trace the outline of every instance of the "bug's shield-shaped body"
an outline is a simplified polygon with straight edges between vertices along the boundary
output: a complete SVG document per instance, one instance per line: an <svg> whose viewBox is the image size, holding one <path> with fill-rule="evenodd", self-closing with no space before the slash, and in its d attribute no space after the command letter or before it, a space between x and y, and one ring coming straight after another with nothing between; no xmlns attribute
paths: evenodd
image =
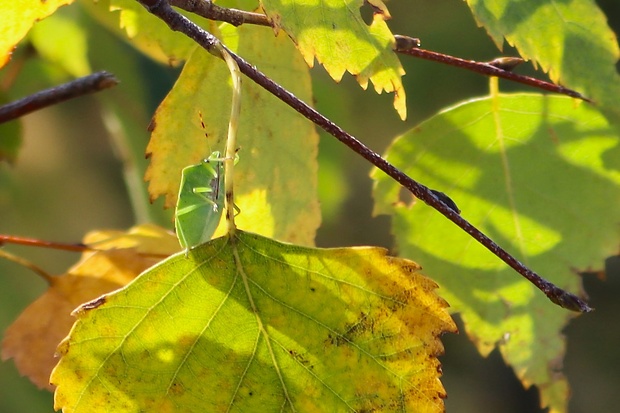
<svg viewBox="0 0 620 413"><path fill-rule="evenodd" d="M206 242L210 240L219 223L224 206L224 185L222 161L219 152L214 152L210 157L198 164L189 166L183 169L178 198L175 213L175 228L182 248L188 249Z"/></svg>

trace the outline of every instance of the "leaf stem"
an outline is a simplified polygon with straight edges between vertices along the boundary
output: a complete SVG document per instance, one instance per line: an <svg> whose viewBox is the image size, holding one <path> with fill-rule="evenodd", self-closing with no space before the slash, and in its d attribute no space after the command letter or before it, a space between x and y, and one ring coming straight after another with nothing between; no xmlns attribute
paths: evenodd
<svg viewBox="0 0 620 413"><path fill-rule="evenodd" d="M466 232L541 290L553 302L572 311L587 312L592 310L587 304L574 294L567 292L544 279L520 262L461 216L457 211L447 204L429 188L409 177L405 174L337 125L262 73L255 67L232 52L228 52L237 63L241 72L302 115L333 136L406 188L417 197L438 211ZM172 30L181 32L195 41L209 52L217 56L214 45L219 41L211 34L201 28L179 13L172 9L166 0L137 0L153 14L163 20Z"/></svg>
<svg viewBox="0 0 620 413"><path fill-rule="evenodd" d="M494 76L489 78L489 82L490 96L492 104L492 111L493 121L495 128L495 139L498 145L498 150L501 161L504 183L506 190L506 195L512 218L516 238L515 242L518 246L520 255L527 259L526 249L524 243L525 238L523 234L516 201L513 190L512 172L510 166L510 162L507 153L504 131L500 114L501 109L500 106L499 81L497 77Z"/></svg>
<svg viewBox="0 0 620 413"><path fill-rule="evenodd" d="M33 263L23 258L17 256L6 251L0 250L0 257L16 263L24 267L29 269L38 275L46 281L50 286L54 281L54 277L49 274L41 268Z"/></svg>
<svg viewBox="0 0 620 413"><path fill-rule="evenodd" d="M233 181L234 173L234 169L237 147L236 141L240 111L241 97L241 73L236 61L232 58L231 53L219 40L215 43L215 47L219 52L220 56L226 63L231 74L232 82L232 99L231 112L228 129L226 152L224 160L224 168L225 174L224 178L225 190L225 199L226 219L228 227L227 232L232 238L235 234L236 226L234 221L235 217L234 188Z"/></svg>

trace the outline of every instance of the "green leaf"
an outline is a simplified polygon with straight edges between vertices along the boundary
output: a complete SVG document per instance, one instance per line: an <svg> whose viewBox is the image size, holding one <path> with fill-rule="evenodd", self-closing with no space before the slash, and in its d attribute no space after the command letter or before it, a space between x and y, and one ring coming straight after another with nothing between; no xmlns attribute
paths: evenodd
<svg viewBox="0 0 620 413"><path fill-rule="evenodd" d="M419 267L412 262L387 256L385 250L377 248L312 249L281 243L239 231L235 238L221 237L188 252L177 254L144 273L127 287L83 305L76 312L78 319L68 338L58 347L62 357L50 380L56 385L55 408L70 413L105 410L119 413L144 411L173 412L233 411L260 412L443 411L444 390L438 379L440 365L436 357L444 350L437 336L456 329L445 309L446 303L435 294L436 283L418 273Z"/></svg>
<svg viewBox="0 0 620 413"><path fill-rule="evenodd" d="M322 0L318 1L298 0L260 0L265 12L272 21L276 29L282 28L293 40L309 66L313 66L315 57L322 64L333 79L339 82L346 70L354 75L361 86L366 90L369 80L373 82L376 92L394 92L394 106L402 119L406 119L406 106L405 93L401 79L405 72L393 50L394 38L385 21L391 17L384 3L380 0L372 0L368 2L373 11L373 22L368 26L361 17L360 10L364 0Z"/></svg>
<svg viewBox="0 0 620 413"><path fill-rule="evenodd" d="M74 14L64 13L61 11L38 23L33 27L30 38L33 45L39 54L49 61L59 65L70 74L76 77L85 76L92 72L88 59L88 43L87 34L85 28L79 24L78 20Z"/></svg>
<svg viewBox="0 0 620 413"><path fill-rule="evenodd" d="M72 0L50 0L46 1L34 0L24 0L20 1L3 1L0 5L0 20L2 23L2 31L0 35L0 67L4 66L10 59L12 51L17 45L26 35L34 23L47 17L52 14L61 6L72 3Z"/></svg>
<svg viewBox="0 0 620 413"><path fill-rule="evenodd" d="M552 80L565 86L584 92L586 96L597 102L620 123L620 77L615 67L620 55L620 49L615 35L608 25L606 17L593 0L554 1L550 0L466 0L479 25L483 25L501 50L504 38L518 49L523 58L537 61L544 71L548 71Z"/></svg>
<svg viewBox="0 0 620 413"><path fill-rule="evenodd" d="M313 125L253 82L244 80L242 86L241 113L239 121L238 137L240 162L235 168L235 202L241 211L236 220L238 227L268 236L300 244L311 245L320 222L320 212L317 199L317 162L318 137ZM146 175L152 199L165 194L167 206L172 207L176 202L182 170L185 166L198 163L205 155L217 150L223 151L230 117L231 93L230 73L225 63L202 49L196 49L186 64L173 89L158 108L153 121L153 132L147 150L152 160ZM236 28L226 24L222 30L224 42L231 48L255 64L269 76L306 102L312 101L310 78L308 69L286 36L274 37L272 32L261 27L243 26ZM208 140L200 124L199 112L203 114Z"/></svg>
<svg viewBox="0 0 620 413"><path fill-rule="evenodd" d="M396 140L387 152L387 158L409 175L432 188L445 192L458 204L464 217L529 266L561 287L577 293L581 292L581 281L574 271L602 267L605 257L617 253L620 189L619 137L603 116L589 105L569 98L522 94L500 96L496 101L487 98L468 102L448 110L421 124ZM503 356L526 386L534 384L540 387L542 406L550 406L552 412L566 412L568 385L559 371L565 347L562 331L572 314L551 304L546 297L478 243L427 205L400 198L400 187L375 170L375 213L393 213L393 230L402 255L416 258L441 286L441 295L449 301L453 310L462 314L467 333L483 355L487 355L497 344Z"/></svg>

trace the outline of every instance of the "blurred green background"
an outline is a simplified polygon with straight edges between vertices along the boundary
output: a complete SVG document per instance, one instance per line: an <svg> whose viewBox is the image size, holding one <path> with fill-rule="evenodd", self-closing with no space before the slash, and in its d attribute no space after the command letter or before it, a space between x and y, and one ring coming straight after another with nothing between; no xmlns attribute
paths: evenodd
<svg viewBox="0 0 620 413"><path fill-rule="evenodd" d="M79 241L87 231L97 228L126 228L135 223L121 169L122 165L111 144L109 130L101 119L101 97L85 97L23 118L24 140L22 149L14 167L0 166L0 233L69 242ZM392 96L361 90L351 76L346 76L337 87L320 66L313 69L316 107L324 114L378 152L382 152L394 137L445 107L487 93L488 81L485 77L452 67L401 56L407 74L404 79L408 102L409 120L401 122L392 107ZM620 295L620 266L614 257L607 261L607 281L588 275L584 283L596 312L575 319L565 331L569 341L564 370L572 386L571 413L613 412L620 403L620 329L616 327L620 306L616 297ZM320 157L320 190L324 221L316 239L319 246L377 245L393 248L388 217L371 217L371 183L368 176L371 166L328 135L322 134ZM448 412L541 412L536 389L524 390L495 350L487 359L482 359L464 334L444 336L443 381L449 395L446 403ZM92 70L110 70L123 82L113 90L104 93L112 99L123 99L134 122L140 126L138 144L146 147L148 121L157 105L172 85L179 70L155 65L84 16L78 7L70 6L61 12L87 24L91 56ZM395 33L420 37L424 48L465 58L484 61L503 55L518 55L507 47L500 53L481 28L477 27L463 0L419 0L414 2L388 2L393 19L389 25ZM30 272L11 263L0 261L0 331L4 331L25 307L45 290L46 284ZM11 361L0 363L0 413L52 412L52 394L37 389L26 379L19 376ZM15 98L66 80L65 72L35 57L26 61L19 79L30 80L2 99ZM28 258L52 273L61 273L78 258L76 254L8 246L7 250ZM597 1L605 11L615 32L620 33L620 3L616 0ZM518 73L544 77L528 64L518 69ZM532 90L502 81L501 91ZM132 77L131 68L140 67L141 78ZM6 69L0 76L0 84L7 79ZM25 45L17 53L32 53Z"/></svg>

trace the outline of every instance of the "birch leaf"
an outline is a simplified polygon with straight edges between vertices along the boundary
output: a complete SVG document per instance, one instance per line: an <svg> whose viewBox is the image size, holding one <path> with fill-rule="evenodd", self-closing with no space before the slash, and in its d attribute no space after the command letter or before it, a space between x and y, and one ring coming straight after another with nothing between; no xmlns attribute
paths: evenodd
<svg viewBox="0 0 620 413"><path fill-rule="evenodd" d="M50 0L46 1L34 0L24 0L20 1L3 1L0 5L0 20L2 23L2 30L0 34L0 67L4 66L10 59L12 51L17 45L26 35L34 23L47 17L52 14L60 7L72 3L72 0Z"/></svg>
<svg viewBox="0 0 620 413"><path fill-rule="evenodd" d="M565 97L519 94L499 96L497 100L486 98L465 103L441 113L398 138L387 151L387 158L409 175L450 196L462 210L462 215L527 265L564 289L582 295L581 281L575 271L601 267L605 258L617 252L620 191L619 136L602 115L590 106ZM541 390L541 405L550 407L550 412L566 412L569 386L560 371L565 349L564 337L561 332L573 314L550 303L545 296L469 236L428 206L400 198L400 187L381 173L375 172L375 213L393 213L393 230L402 255L418 259L440 284L442 294L451 304L453 311L461 313L468 334L484 356L497 347L527 388L536 384Z"/></svg>
<svg viewBox="0 0 620 413"><path fill-rule="evenodd" d="M55 355L57 345L68 333L74 321L70 314L72 310L85 302L126 285L142 271L179 249L176 238L173 234L152 225L143 225L131 228L128 232L116 231L93 231L84 238L84 243L97 249L83 253L79 262L62 275L53 277L48 290L40 297L26 308L14 323L6 330L2 344L2 359L6 360L12 358L21 374L26 376L39 387L54 390L49 383L49 376L52 369L57 362Z"/></svg>
<svg viewBox="0 0 620 413"><path fill-rule="evenodd" d="M594 0L572 0L559 2L552 0L466 0L479 25L484 26L492 38L500 49L505 39L519 50L521 56L538 64L544 71L548 72L552 80L565 86L580 91L603 107L606 113L612 116L616 123L620 125L620 76L615 68L620 55L620 50L616 36L607 23L607 18Z"/></svg>
<svg viewBox="0 0 620 413"><path fill-rule="evenodd" d="M317 195L317 169L318 136L313 125L253 82L244 79L242 86L241 111L238 131L239 161L235 168L235 202L242 212L236 217L239 226L260 234L299 244L313 245L315 233L320 223L320 212ZM201 49L196 49L185 66L174 87L159 107L153 120L153 131L147 150L151 161L146 176L151 197L165 196L166 206L173 207L176 203L182 169L189 165L196 164L218 149L223 154L230 114L231 96L231 78L225 63ZM308 68L284 34L274 38L273 33L263 28L246 25L236 28L225 24L221 32L224 42L234 51L256 64L264 72L304 101L312 101L311 86ZM199 112L203 117L206 130L201 128Z"/></svg>
<svg viewBox="0 0 620 413"><path fill-rule="evenodd" d="M78 319L68 338L58 348L62 356L50 379L57 387L54 407L68 413L104 410L119 412L157 411L162 412L246 411L275 412L300 412L403 411L442 412L445 393L439 380L440 366L436 357L444 350L437 336L456 329L445 309L446 303L435 294L436 284L419 273L419 267L411 261L389 257L383 249L367 247L330 249L312 249L278 242L239 231L234 238L221 237L185 253L176 254L143 274L125 288L87 303L75 312Z"/></svg>
<svg viewBox="0 0 620 413"><path fill-rule="evenodd" d="M370 25L366 24L362 18L360 11L365 2L361 0L320 0L316 1L304 0L260 0L267 15L273 22L276 30L283 29L293 40L309 66L313 66L315 58L322 64L333 79L339 82L346 71L354 75L361 86L366 89L370 80L373 84L377 93L385 92L394 92L394 106L401 118L406 119L406 107L405 92L401 79L405 72L393 51L394 37L386 23L391 17L385 4L380 0L371 0L366 4L373 9L373 19Z"/></svg>

